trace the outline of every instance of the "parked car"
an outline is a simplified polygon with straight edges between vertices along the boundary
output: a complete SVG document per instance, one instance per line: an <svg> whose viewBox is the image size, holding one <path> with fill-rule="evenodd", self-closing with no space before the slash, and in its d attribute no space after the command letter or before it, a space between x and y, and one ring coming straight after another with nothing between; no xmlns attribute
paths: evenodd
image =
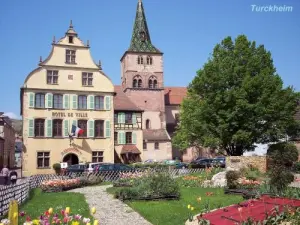
<svg viewBox="0 0 300 225"><path fill-rule="evenodd" d="M225 168L226 166L226 158L222 156L221 156L214 158L213 163L212 163L214 167L218 167Z"/></svg>
<svg viewBox="0 0 300 225"><path fill-rule="evenodd" d="M183 162L178 162L175 164L175 168L178 169L183 169L188 168L188 164Z"/></svg>
<svg viewBox="0 0 300 225"><path fill-rule="evenodd" d="M202 159L191 162L191 164L190 164L192 168L205 168L212 167L212 165L213 159L207 158L206 159Z"/></svg>
<svg viewBox="0 0 300 225"><path fill-rule="evenodd" d="M102 163L100 164L96 166L95 165L94 172L101 172L118 171L130 171L135 170L134 168L124 164L116 164L106 163Z"/></svg>
<svg viewBox="0 0 300 225"><path fill-rule="evenodd" d="M195 158L197 159L192 160L192 162L195 162L203 159L207 159L209 158L205 157L200 156L200 157Z"/></svg>
<svg viewBox="0 0 300 225"><path fill-rule="evenodd" d="M82 173L86 171L87 167L87 165L85 164L73 164L75 165L71 165L66 168L66 173Z"/></svg>
<svg viewBox="0 0 300 225"><path fill-rule="evenodd" d="M103 163L99 162L97 163L89 163L87 164L87 168L86 169L88 173L90 173L94 171L95 167L100 165L101 164Z"/></svg>

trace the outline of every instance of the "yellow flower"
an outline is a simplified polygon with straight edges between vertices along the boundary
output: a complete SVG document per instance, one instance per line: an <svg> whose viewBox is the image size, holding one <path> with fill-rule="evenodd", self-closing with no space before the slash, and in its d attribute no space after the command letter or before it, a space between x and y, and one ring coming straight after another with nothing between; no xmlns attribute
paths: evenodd
<svg viewBox="0 0 300 225"><path fill-rule="evenodd" d="M197 200L199 202L201 202L202 198L201 200L201 197L198 197Z"/></svg>
<svg viewBox="0 0 300 225"><path fill-rule="evenodd" d="M96 208L94 207L91 208L91 213L94 214L96 213Z"/></svg>
<svg viewBox="0 0 300 225"><path fill-rule="evenodd" d="M49 208L48 213L51 214L53 213L53 208Z"/></svg>
<svg viewBox="0 0 300 225"><path fill-rule="evenodd" d="M191 211L195 210L194 209L194 207L191 207Z"/></svg>
<svg viewBox="0 0 300 225"><path fill-rule="evenodd" d="M70 212L70 207L66 207L65 212L65 213L69 214Z"/></svg>
<svg viewBox="0 0 300 225"><path fill-rule="evenodd" d="M18 213L16 211L13 215L13 218L17 218L18 217Z"/></svg>
<svg viewBox="0 0 300 225"><path fill-rule="evenodd" d="M189 210L191 207L190 203L187 207Z"/></svg>
<svg viewBox="0 0 300 225"><path fill-rule="evenodd" d="M93 225L98 225L98 220L94 220L94 221Z"/></svg>
<svg viewBox="0 0 300 225"><path fill-rule="evenodd" d="M90 223L86 223L86 225L92 225Z"/></svg>
<svg viewBox="0 0 300 225"><path fill-rule="evenodd" d="M72 223L70 224L75 225L79 225L79 222L77 221L72 221Z"/></svg>
<svg viewBox="0 0 300 225"><path fill-rule="evenodd" d="M35 225L39 225L40 221L37 219L36 219L32 221L32 224Z"/></svg>

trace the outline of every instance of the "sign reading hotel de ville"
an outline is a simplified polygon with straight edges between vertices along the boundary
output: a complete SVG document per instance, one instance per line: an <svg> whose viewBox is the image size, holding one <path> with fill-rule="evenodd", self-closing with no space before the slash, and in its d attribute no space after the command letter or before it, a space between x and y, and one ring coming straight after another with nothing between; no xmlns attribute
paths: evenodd
<svg viewBox="0 0 300 225"><path fill-rule="evenodd" d="M61 118L68 117L86 118L88 117L88 113L81 113L65 112L52 112L52 117L57 117Z"/></svg>

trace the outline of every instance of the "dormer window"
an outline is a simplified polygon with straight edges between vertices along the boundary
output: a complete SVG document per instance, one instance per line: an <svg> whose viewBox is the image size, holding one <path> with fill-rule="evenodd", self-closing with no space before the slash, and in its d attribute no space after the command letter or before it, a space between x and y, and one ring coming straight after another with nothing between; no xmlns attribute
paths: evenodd
<svg viewBox="0 0 300 225"><path fill-rule="evenodd" d="M66 63L69 64L74 64L76 63L75 58L76 60L76 51L74 50L68 50L67 48L66 53Z"/></svg>
<svg viewBox="0 0 300 225"><path fill-rule="evenodd" d="M69 43L73 44L73 36L69 36Z"/></svg>

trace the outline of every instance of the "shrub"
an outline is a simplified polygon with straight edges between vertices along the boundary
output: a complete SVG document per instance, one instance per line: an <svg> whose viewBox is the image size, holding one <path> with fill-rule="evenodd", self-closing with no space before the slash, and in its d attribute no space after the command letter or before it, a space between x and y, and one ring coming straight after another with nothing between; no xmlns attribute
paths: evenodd
<svg viewBox="0 0 300 225"><path fill-rule="evenodd" d="M179 198L180 194L179 186L176 181L177 180L172 179L170 175L166 173L152 173L148 175L140 178L133 181L133 187L125 187L121 188L115 193L115 197L124 200L128 199L130 200L153 199L168 198L172 197Z"/></svg>
<svg viewBox="0 0 300 225"><path fill-rule="evenodd" d="M241 176L241 173L238 171L227 171L226 175L227 183L228 188L232 189L236 189L237 188L239 184L238 185L238 180Z"/></svg>
<svg viewBox="0 0 300 225"><path fill-rule="evenodd" d="M300 162L296 162L295 164L294 162L293 169L294 171L298 173L300 173Z"/></svg>
<svg viewBox="0 0 300 225"><path fill-rule="evenodd" d="M270 169L269 173L270 177L270 184L277 192L281 192L285 190L288 186L294 179L294 175L291 172L293 165L298 159L298 153L297 149L295 145L290 143L285 142L283 143L278 143L270 146L268 150L268 155L270 160L269 165L270 163Z"/></svg>
<svg viewBox="0 0 300 225"><path fill-rule="evenodd" d="M247 167L245 167L240 170L241 176L243 176L249 180L257 181L258 180L263 176L263 174L258 168L254 167L251 165Z"/></svg>
<svg viewBox="0 0 300 225"><path fill-rule="evenodd" d="M53 163L53 168L56 174L59 175L61 172L61 164L59 163L55 163L54 165Z"/></svg>

